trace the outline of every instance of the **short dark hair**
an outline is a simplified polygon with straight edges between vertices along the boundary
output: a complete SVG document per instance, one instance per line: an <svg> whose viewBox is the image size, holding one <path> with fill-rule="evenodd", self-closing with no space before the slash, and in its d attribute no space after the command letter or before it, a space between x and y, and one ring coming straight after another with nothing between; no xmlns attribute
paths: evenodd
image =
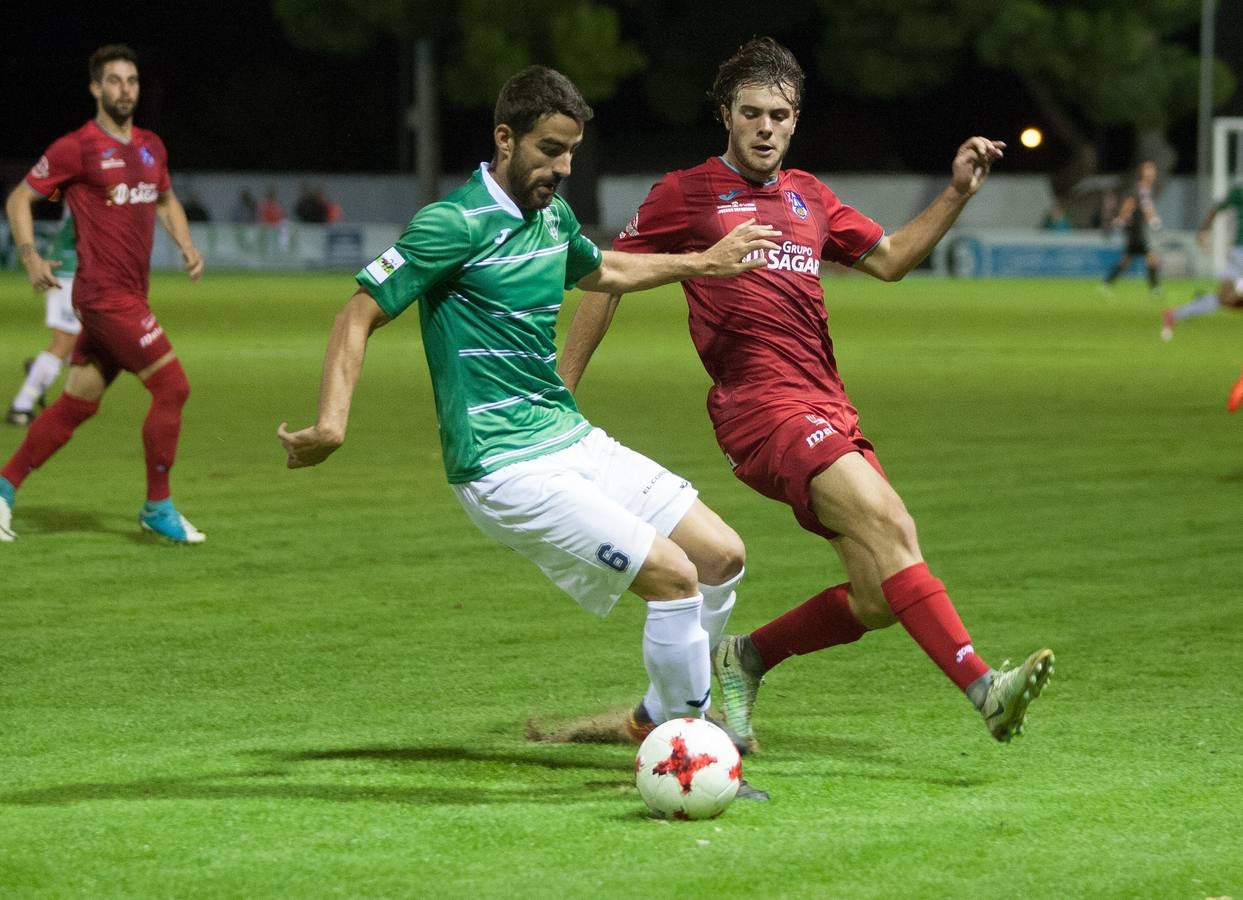
<svg viewBox="0 0 1243 900"><path fill-rule="evenodd" d="M773 87L781 89L797 113L801 109L805 76L800 64L788 49L770 37L751 39L720 66L710 94L714 102L714 113L719 117L721 107L730 108L739 89L745 86Z"/></svg>
<svg viewBox="0 0 1243 900"><path fill-rule="evenodd" d="M138 60L136 53L127 45L117 43L101 46L91 56L88 64L91 82L101 82L103 77L103 71L106 65L111 62L121 60L130 62L137 66Z"/></svg>
<svg viewBox="0 0 1243 900"><path fill-rule="evenodd" d="M494 125L507 124L519 138L533 130L539 120L549 114L564 114L582 125L591 120L594 114L575 85L558 71L544 66L534 65L519 72L506 81L499 93L494 113Z"/></svg>

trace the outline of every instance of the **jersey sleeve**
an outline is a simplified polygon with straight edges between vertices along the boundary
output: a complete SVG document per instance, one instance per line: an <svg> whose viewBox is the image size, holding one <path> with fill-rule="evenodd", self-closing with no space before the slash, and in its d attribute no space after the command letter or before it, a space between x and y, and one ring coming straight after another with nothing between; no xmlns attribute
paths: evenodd
<svg viewBox="0 0 1243 900"><path fill-rule="evenodd" d="M455 276L469 256L470 244L469 228L460 208L448 203L436 203L425 207L417 213L397 242L356 274L356 281L365 288L390 318L396 317L433 286Z"/></svg>
<svg viewBox="0 0 1243 900"><path fill-rule="evenodd" d="M822 258L847 266L852 266L869 253L884 236L884 230L881 225L840 200L828 187L818 182L822 203L827 215L828 233L821 251Z"/></svg>
<svg viewBox="0 0 1243 900"><path fill-rule="evenodd" d="M149 133L149 142L156 150L157 159L161 161L159 176L157 183L157 192L161 195L168 193L171 189L171 178L167 150L161 139L155 133Z"/></svg>
<svg viewBox="0 0 1243 900"><path fill-rule="evenodd" d="M44 197L51 196L64 185L82 174L82 153L78 142L71 133L60 138L51 145L27 174L26 181L31 188Z"/></svg>
<svg viewBox="0 0 1243 900"><path fill-rule="evenodd" d="M634 216L613 242L613 249L624 252L667 253L685 252L688 248L684 243L689 234L687 214L679 181L673 175L667 175L654 185Z"/></svg>
<svg viewBox="0 0 1243 900"><path fill-rule="evenodd" d="M569 289L575 286L577 282L601 266L602 258L598 246L582 232L581 226L568 203L561 202L561 216L570 223L569 238L564 286Z"/></svg>

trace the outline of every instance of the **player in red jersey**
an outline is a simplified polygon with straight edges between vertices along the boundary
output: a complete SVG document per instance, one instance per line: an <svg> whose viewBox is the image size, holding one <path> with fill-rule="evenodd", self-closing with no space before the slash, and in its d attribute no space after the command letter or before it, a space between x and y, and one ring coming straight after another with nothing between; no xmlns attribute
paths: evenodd
<svg viewBox="0 0 1243 900"><path fill-rule="evenodd" d="M725 637L713 651L728 725L754 744L751 713L762 674L789 656L852 642L897 620L980 711L992 736L1004 742L1021 731L1029 702L1042 690L1052 671L1053 655L1047 648L1033 653L1018 669L995 671L980 659L942 584L925 565L911 516L885 476L838 374L828 329L819 267L824 258L889 282L899 280L923 260L982 184L1005 144L976 136L963 143L953 160L951 183L923 212L893 234L847 205L807 172L780 168L801 110L803 72L788 50L768 38L752 40L721 66L712 92L729 137L726 152L690 169L671 173L656 184L613 248L633 252L679 252L707 247L741 219L756 217L782 231L782 249L767 251L768 265L732 279L694 279L684 282L693 341L712 381L707 403L717 439L737 477L762 494L790 505L800 526L831 541L850 580L828 588L749 635ZM574 318L558 370L572 390L608 326L620 297L589 293ZM642 729L643 709L631 714L632 734Z"/></svg>
<svg viewBox="0 0 1243 900"><path fill-rule="evenodd" d="M76 223L79 266L73 289L73 302L83 327L74 347L70 371L61 397L33 421L20 447L0 472L0 540L13 541L12 512L15 493L27 476L70 440L76 428L97 412L103 393L122 370L134 373L151 394L151 405L142 428L147 474L147 500L138 516L141 527L176 543L199 543L205 536L178 513L170 498L169 471L173 464L189 385L172 346L147 303L149 268L156 219L179 246L189 278L198 280L204 263L191 238L184 210L171 189L165 147L156 134L133 125L132 118L140 94L136 56L127 46L117 44L102 47L89 58L90 90L97 103L96 116L77 130L56 140L10 195L5 205L12 233L31 284L40 292L59 285L52 265L35 251L31 205L46 196L63 194Z"/></svg>

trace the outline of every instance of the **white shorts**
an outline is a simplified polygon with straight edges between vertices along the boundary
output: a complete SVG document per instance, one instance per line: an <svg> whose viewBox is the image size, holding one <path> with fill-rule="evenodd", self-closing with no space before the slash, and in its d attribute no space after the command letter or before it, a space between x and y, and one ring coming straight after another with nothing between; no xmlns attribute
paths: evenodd
<svg viewBox="0 0 1243 900"><path fill-rule="evenodd" d="M1218 274L1218 281L1232 281L1237 293L1243 294L1243 246L1233 246L1227 252L1226 263L1223 269Z"/></svg>
<svg viewBox="0 0 1243 900"><path fill-rule="evenodd" d="M667 537L691 508L697 497L696 488L658 464L618 443L599 428L593 428L581 441L552 454L508 465L473 482L451 485L469 517L481 531L533 561L547 577L589 611L603 618L630 586L645 561L657 533Z"/></svg>
<svg viewBox="0 0 1243 900"><path fill-rule="evenodd" d="M48 290L45 295L46 312L45 323L49 328L75 335L79 333L82 327L72 304L72 294L73 276L61 276L56 279L62 284L59 288L54 287Z"/></svg>

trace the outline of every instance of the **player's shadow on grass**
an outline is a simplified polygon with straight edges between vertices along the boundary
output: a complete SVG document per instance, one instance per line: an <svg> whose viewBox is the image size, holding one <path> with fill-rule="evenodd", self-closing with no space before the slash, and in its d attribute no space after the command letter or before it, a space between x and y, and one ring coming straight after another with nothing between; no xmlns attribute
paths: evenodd
<svg viewBox="0 0 1243 900"><path fill-rule="evenodd" d="M243 800L248 799L315 800L346 803L389 803L431 806L448 805L481 806L506 803L563 804L613 794L632 783L628 773L629 762L577 754L492 751L453 746L367 747L302 752L262 751L254 754L286 765L282 767L107 783L90 782L46 787L0 794L0 806L58 806L97 801L124 800ZM299 763L370 760L410 769L406 774L440 778L450 775L465 782L461 785L360 785L332 775L308 783ZM533 778L529 786L497 787L488 784L496 778L491 766L510 768L516 766L558 770L578 769L593 773L603 770L619 773L617 780L588 779L558 787ZM480 764L477 778L473 775L474 764Z"/></svg>
<svg viewBox="0 0 1243 900"><path fill-rule="evenodd" d="M122 526L116 516L103 517L96 512L62 507L32 506L21 505L15 515L20 533L35 534L79 533L92 533L115 534L142 540L143 536L137 524L137 509L131 527Z"/></svg>

